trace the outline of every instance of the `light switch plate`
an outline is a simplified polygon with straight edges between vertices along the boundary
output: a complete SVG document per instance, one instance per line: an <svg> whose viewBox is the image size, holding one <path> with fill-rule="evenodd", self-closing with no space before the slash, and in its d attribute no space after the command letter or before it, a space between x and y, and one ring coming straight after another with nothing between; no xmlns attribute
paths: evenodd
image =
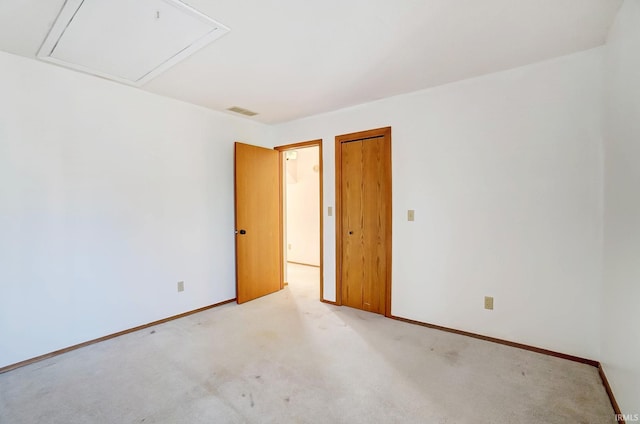
<svg viewBox="0 0 640 424"><path fill-rule="evenodd" d="M485 296L484 301L484 305L485 309L489 310L493 310L494 308L494 298L489 296Z"/></svg>
<svg viewBox="0 0 640 424"><path fill-rule="evenodd" d="M408 221L414 221L415 219L415 211L413 210L408 210L407 217Z"/></svg>
<svg viewBox="0 0 640 424"><path fill-rule="evenodd" d="M178 292L183 292L184 290L184 281L179 281L177 284L177 288Z"/></svg>
<svg viewBox="0 0 640 424"><path fill-rule="evenodd" d="M333 214L333 210L331 206L329 206L328 209L328 216L332 216Z"/></svg>

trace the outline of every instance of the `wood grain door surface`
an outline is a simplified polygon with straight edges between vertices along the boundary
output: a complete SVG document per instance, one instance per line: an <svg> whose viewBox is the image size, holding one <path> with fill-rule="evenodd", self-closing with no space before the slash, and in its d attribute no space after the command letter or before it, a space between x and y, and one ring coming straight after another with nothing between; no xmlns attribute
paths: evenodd
<svg viewBox="0 0 640 424"><path fill-rule="evenodd" d="M341 224L342 230L341 275L341 304L381 314L386 314L386 292L389 275L387 249L390 243L390 217L391 209L390 186L390 162L384 136L341 143Z"/></svg>
<svg viewBox="0 0 640 424"><path fill-rule="evenodd" d="M282 264L280 202L280 170L279 153L273 150L241 143L235 143L235 210L236 232L236 275L237 303L243 303L282 289Z"/></svg>

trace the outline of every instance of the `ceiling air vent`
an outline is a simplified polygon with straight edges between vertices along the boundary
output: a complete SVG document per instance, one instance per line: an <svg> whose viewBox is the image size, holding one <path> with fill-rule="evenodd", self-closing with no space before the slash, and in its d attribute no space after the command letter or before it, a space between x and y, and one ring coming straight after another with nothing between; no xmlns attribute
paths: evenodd
<svg viewBox="0 0 640 424"><path fill-rule="evenodd" d="M258 114L259 113L255 112L242 108L235 106L227 109L227 110L241 114L248 116L254 116Z"/></svg>
<svg viewBox="0 0 640 424"><path fill-rule="evenodd" d="M228 32L228 28L178 0L67 0L37 55L40 59L106 78L133 85L141 86L174 65Z"/></svg>

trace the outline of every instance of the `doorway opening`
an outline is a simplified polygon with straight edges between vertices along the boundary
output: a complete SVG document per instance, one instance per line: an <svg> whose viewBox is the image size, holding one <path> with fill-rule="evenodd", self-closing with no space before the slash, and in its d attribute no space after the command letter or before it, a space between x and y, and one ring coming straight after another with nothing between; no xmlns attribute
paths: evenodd
<svg viewBox="0 0 640 424"><path fill-rule="evenodd" d="M275 147L280 152L281 164L282 233L283 259L283 272L284 284L314 284L312 290L319 299L323 299L323 197L322 183L323 179L322 156L322 139Z"/></svg>

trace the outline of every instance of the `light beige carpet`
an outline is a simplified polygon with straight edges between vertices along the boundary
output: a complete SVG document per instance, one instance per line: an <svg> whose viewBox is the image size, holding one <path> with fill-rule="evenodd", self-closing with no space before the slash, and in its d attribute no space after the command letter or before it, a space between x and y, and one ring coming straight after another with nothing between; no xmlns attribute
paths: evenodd
<svg viewBox="0 0 640 424"><path fill-rule="evenodd" d="M243 305L230 304L75 351L0 375L0 424L179 423L472 423L587 423L592 424L615 423L614 414L595 367L387 319L374 314L318 302L317 268L292 266L286 290Z"/></svg>

